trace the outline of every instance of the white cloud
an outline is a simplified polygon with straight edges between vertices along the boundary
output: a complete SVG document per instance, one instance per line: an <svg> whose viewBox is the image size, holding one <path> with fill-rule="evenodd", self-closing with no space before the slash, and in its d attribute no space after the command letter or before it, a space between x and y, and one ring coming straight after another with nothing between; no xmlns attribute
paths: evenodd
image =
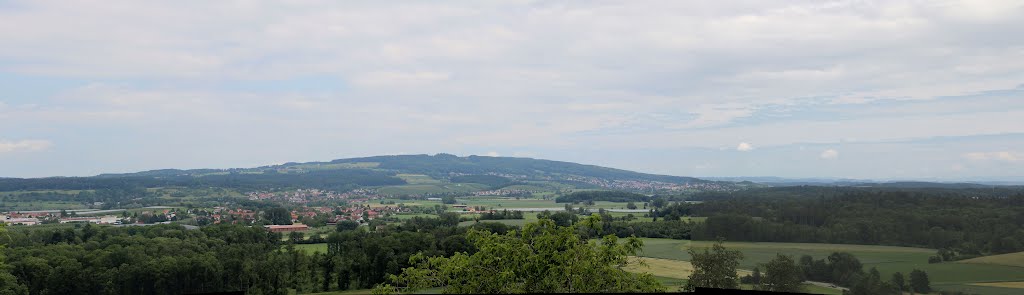
<svg viewBox="0 0 1024 295"><path fill-rule="evenodd" d="M962 171L966 168L963 165L959 164L954 164L950 166L950 170L957 172Z"/></svg>
<svg viewBox="0 0 1024 295"><path fill-rule="evenodd" d="M99 134L159 134L171 142L190 142L195 129L226 134L210 142L257 136L272 137L270 141L321 142L378 154L380 146L413 146L429 151L484 151L500 146L548 155L544 148L633 148L639 143L648 148L714 147L729 150L742 138L735 150L764 152L795 143L842 147L850 159L861 152L832 144L846 138L874 141L987 134L1024 133L1024 101L1015 96L1001 101L951 96L1017 89L1024 77L1024 39L1005 37L1024 35L1024 12L1018 2L980 3L976 1L908 2L896 1L706 2L656 1L634 2L501 2L361 3L319 0L275 3L123 1L109 4L15 0L0 15L0 74L96 82L58 95L29 102L5 96L0 104L0 135L42 130L82 130ZM217 88L221 84L257 85L264 81L292 81L324 75L340 86L327 93L266 94L259 87ZM309 155L297 150L269 152L263 157L277 159ZM213 155L231 144L215 144L194 152ZM983 156L998 161L1024 158L1019 154ZM145 138L124 136L115 144L130 145ZM40 134L65 146L80 146L49 134ZM992 149L983 145L945 155Z"/></svg>
<svg viewBox="0 0 1024 295"><path fill-rule="evenodd" d="M403 87L427 85L433 83L445 81L450 79L450 74L442 72L416 71L418 72L405 72L386 71L382 72L372 72L355 78L354 83L364 86L377 87Z"/></svg>
<svg viewBox="0 0 1024 295"><path fill-rule="evenodd" d="M525 152L517 151L518 152L513 152L512 156L515 157L521 157L534 158L538 157L537 154L529 152Z"/></svg>
<svg viewBox="0 0 1024 295"><path fill-rule="evenodd" d="M0 153L16 152L29 151L39 151L44 150L49 148L53 145L50 141L44 140L21 140L19 141L0 141Z"/></svg>
<svg viewBox="0 0 1024 295"><path fill-rule="evenodd" d="M1007 151L997 151L995 152L974 152L966 153L962 156L965 158L972 161L992 161L1009 162L1011 163L1021 161L1024 157L1020 154Z"/></svg>
<svg viewBox="0 0 1024 295"><path fill-rule="evenodd" d="M839 157L839 153L837 150L833 149L827 149L820 154L820 158L823 159L830 160L835 159Z"/></svg>
<svg viewBox="0 0 1024 295"><path fill-rule="evenodd" d="M485 154L485 155L491 157L500 157L500 153L494 151L490 151Z"/></svg>

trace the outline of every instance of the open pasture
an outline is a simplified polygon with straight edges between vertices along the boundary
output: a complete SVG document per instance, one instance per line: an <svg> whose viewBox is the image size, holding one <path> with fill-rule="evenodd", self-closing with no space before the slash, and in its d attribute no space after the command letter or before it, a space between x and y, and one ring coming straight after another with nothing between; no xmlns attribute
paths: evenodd
<svg viewBox="0 0 1024 295"><path fill-rule="evenodd" d="M409 184L438 184L442 182L429 176L420 174L398 174L395 176L404 180Z"/></svg>
<svg viewBox="0 0 1024 295"><path fill-rule="evenodd" d="M298 244L294 245L295 249L299 251L305 252L307 254L322 253L327 253L327 243L319 243L315 244Z"/></svg>
<svg viewBox="0 0 1024 295"><path fill-rule="evenodd" d="M1004 293L1008 288L991 285L977 286L972 284L981 283L1024 281L1024 268L1004 265L950 262L929 264L926 259L935 253L933 249L883 246L800 243L774 243L726 242L725 246L730 249L741 251L744 255L739 268L751 269L759 263L769 262L778 253L792 256L796 259L803 255L809 255L817 259L825 258L833 252L849 252L856 256L864 265L865 271L875 266L886 279L896 272L900 272L906 275L914 269L919 269L927 272L934 288L941 290L969 290L973 293L986 294L1021 294L1019 289L1015 292ZM644 239L644 250L638 256L686 261L691 260L687 251L690 247L703 248L709 247L714 242L663 239Z"/></svg>
<svg viewBox="0 0 1024 295"><path fill-rule="evenodd" d="M49 210L72 209L83 209L87 207L80 202L62 201L7 201L3 202L0 202L0 211L26 211Z"/></svg>
<svg viewBox="0 0 1024 295"><path fill-rule="evenodd" d="M486 189L486 185L476 184L461 184L463 183L451 184L438 183L436 184L414 184L390 186L386 186L378 188L377 191L382 194L393 195L415 195L441 193L467 193Z"/></svg>
<svg viewBox="0 0 1024 295"><path fill-rule="evenodd" d="M959 261L957 263L986 264L1011 266L1020 267L1024 268L1024 252L1018 252L1014 253L1011 253L996 255L987 256L970 259Z"/></svg>

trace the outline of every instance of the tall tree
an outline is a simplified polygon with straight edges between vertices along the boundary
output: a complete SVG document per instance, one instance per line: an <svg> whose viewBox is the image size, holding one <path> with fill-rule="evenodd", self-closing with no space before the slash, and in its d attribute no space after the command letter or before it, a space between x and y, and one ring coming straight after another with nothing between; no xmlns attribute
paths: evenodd
<svg viewBox="0 0 1024 295"><path fill-rule="evenodd" d="M0 244L0 295L15 295L28 294L28 289L26 286L19 284L17 278L8 272L8 268L4 261L4 254L5 244ZM0 237L4 241L10 240L7 234L7 231L4 223L0 223Z"/></svg>
<svg viewBox="0 0 1024 295"><path fill-rule="evenodd" d="M287 209L280 207L273 207L275 208L270 208L265 211L266 218L270 221L271 224L280 225L288 225L292 224L291 213Z"/></svg>
<svg viewBox="0 0 1024 295"><path fill-rule="evenodd" d="M828 263L831 269L831 279L838 284L846 286L852 286L855 282L855 275L863 273L863 264L853 255L846 252L835 252L827 257Z"/></svg>
<svg viewBox="0 0 1024 295"><path fill-rule="evenodd" d="M763 277L759 281L757 287L761 290L780 292L799 292L802 288L801 284L804 280L801 268L797 265L792 257L787 255L777 254L776 258L769 262L761 265L765 270Z"/></svg>
<svg viewBox="0 0 1024 295"><path fill-rule="evenodd" d="M926 293L931 292L930 281L926 272L916 269L914 269L910 274L910 288L913 292L920 293Z"/></svg>
<svg viewBox="0 0 1024 295"><path fill-rule="evenodd" d="M430 287L443 287L442 293L553 293L650 292L663 291L661 285L650 274L632 274L620 268L628 263L627 255L635 255L643 245L639 239L630 238L621 244L614 235L605 236L600 242L583 239L575 233L577 228L584 226L600 229L600 217L592 216L578 224L571 226L559 226L549 219L542 219L535 223L527 224L522 231L512 231L504 235L476 230L470 230L468 237L479 251L473 254L457 253L450 257L427 257L419 253L409 260L417 266L404 269L400 275L391 277L391 282L412 291ZM375 293L391 293L399 290L390 284L375 287Z"/></svg>
<svg viewBox="0 0 1024 295"><path fill-rule="evenodd" d="M662 208L668 204L667 200L663 198L656 198L651 202L651 206L655 207L656 208Z"/></svg>
<svg viewBox="0 0 1024 295"><path fill-rule="evenodd" d="M684 287L685 290L691 291L698 287L729 289L738 289L738 280L737 269L739 262L743 257L742 252L735 250L728 250L723 246L724 240L720 239L709 249L704 249L701 253L691 247L688 251L691 256L691 262L694 268L694 272L690 275L687 283Z"/></svg>
<svg viewBox="0 0 1024 295"><path fill-rule="evenodd" d="M900 291L900 292L905 291L908 289L906 285L905 279L902 273L898 272L897 272L892 275L892 276L890 280L890 283Z"/></svg>

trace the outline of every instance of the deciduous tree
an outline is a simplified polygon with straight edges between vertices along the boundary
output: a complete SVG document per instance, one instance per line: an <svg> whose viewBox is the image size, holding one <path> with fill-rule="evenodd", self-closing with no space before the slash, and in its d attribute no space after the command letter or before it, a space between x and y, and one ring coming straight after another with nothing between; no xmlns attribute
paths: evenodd
<svg viewBox="0 0 1024 295"><path fill-rule="evenodd" d="M761 265L765 270L764 275L759 281L757 285L758 289L767 291L786 292L797 292L801 291L801 284L804 281L801 268L795 262L792 257L785 255L777 254L776 258L769 262Z"/></svg>
<svg viewBox="0 0 1024 295"><path fill-rule="evenodd" d="M724 240L720 239L709 249L705 249L701 252L693 248L688 249L694 269L694 272L690 275L687 283L684 287L684 290L692 291L697 287L728 289L738 289L738 281L737 268L739 264L739 260L743 258L743 254L739 251L726 249L723 244Z"/></svg>
<svg viewBox="0 0 1024 295"><path fill-rule="evenodd" d="M432 287L442 287L444 293L548 293L649 292L662 291L661 285L650 274L634 274L621 269L627 262L628 255L635 255L643 245L639 239L630 238L621 244L613 234L606 236L598 242L584 240L575 234L577 227L585 226L600 229L600 217L592 216L578 224L571 226L560 226L550 219L542 219L535 223L527 224L522 231L512 231L504 235L476 230L471 230L467 237L479 251L473 254L457 253L450 257L428 257L418 254L409 260L417 266L404 269L400 275L391 277L391 282L409 291ZM377 286L375 293L389 293L399 291L395 286L386 284Z"/></svg>
<svg viewBox="0 0 1024 295"><path fill-rule="evenodd" d="M916 269L914 269L910 274L910 288L913 292L920 293L926 293L931 292L930 281L926 272Z"/></svg>

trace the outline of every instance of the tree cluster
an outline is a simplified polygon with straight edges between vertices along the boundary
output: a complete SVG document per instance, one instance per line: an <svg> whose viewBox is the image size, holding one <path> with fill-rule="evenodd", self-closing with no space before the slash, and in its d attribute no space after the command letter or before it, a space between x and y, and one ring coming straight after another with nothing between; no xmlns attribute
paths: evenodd
<svg viewBox="0 0 1024 295"><path fill-rule="evenodd" d="M644 202L649 201L650 197L640 194L618 191L579 191L555 198L555 203L571 203L603 201L616 202Z"/></svg>
<svg viewBox="0 0 1024 295"><path fill-rule="evenodd" d="M433 256L422 254L413 256L410 261L414 266L403 269L402 273L389 279L391 284L380 285L376 291L383 293L408 292L431 287L441 287L443 293L493 294L498 293L593 293L616 292L653 292L663 290L660 285L650 274L633 274L620 268L628 263L627 256L636 254L643 244L639 239L631 238L621 243L614 235L606 235L599 241L589 241L577 235L579 228L594 226L601 222L599 217L593 216L575 226L560 226L550 219L543 219L525 226L521 232L516 230L503 234L484 232L472 230L467 237L478 250L475 254L460 252L450 256Z"/></svg>
<svg viewBox="0 0 1024 295"><path fill-rule="evenodd" d="M657 211L658 216L709 216L706 221L694 226L693 239L707 240L719 237L737 241L804 242L909 246L945 249L948 253L937 255L943 261L986 255L1024 251L1024 209L1024 195L1005 195L997 190L993 195L984 195L975 189L915 190L840 188L797 187L780 189L751 190L728 195L719 194L717 199L708 198L701 204L675 204Z"/></svg>

